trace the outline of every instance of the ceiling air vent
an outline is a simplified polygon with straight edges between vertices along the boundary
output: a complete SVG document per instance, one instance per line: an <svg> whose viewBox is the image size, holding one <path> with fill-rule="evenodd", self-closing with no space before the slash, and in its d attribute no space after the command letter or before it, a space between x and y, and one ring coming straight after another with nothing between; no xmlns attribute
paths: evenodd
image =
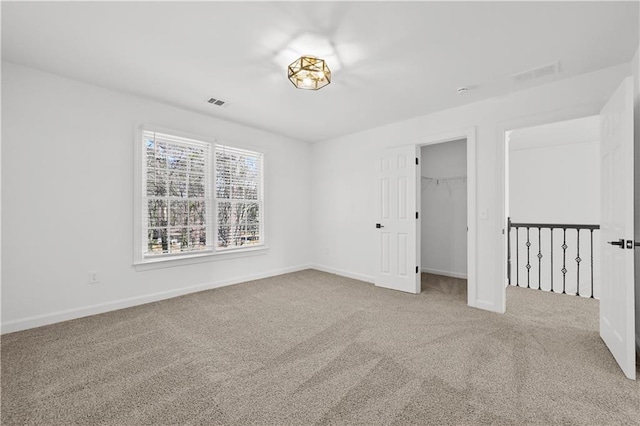
<svg viewBox="0 0 640 426"><path fill-rule="evenodd" d="M207 102L214 105L219 106L221 106L225 104L226 103L225 101L214 98L210 98Z"/></svg>
<svg viewBox="0 0 640 426"><path fill-rule="evenodd" d="M555 63L546 65L533 69L515 74L511 75L510 77L513 83L518 84L522 84L538 79L559 73L560 71L560 62L555 62Z"/></svg>

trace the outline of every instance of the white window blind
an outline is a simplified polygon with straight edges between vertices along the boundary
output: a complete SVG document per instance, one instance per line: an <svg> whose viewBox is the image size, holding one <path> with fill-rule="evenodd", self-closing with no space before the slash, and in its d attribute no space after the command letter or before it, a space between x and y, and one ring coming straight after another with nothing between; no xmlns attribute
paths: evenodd
<svg viewBox="0 0 640 426"><path fill-rule="evenodd" d="M142 181L142 252L144 256L149 257L210 250L214 249L212 220L213 204L211 194L211 144L195 140L149 131L143 131L142 140L143 166Z"/></svg>
<svg viewBox="0 0 640 426"><path fill-rule="evenodd" d="M263 199L263 154L256 152L220 145L216 145L215 168L215 192L217 219L217 250L224 250L255 246L264 244L263 218L264 214Z"/></svg>

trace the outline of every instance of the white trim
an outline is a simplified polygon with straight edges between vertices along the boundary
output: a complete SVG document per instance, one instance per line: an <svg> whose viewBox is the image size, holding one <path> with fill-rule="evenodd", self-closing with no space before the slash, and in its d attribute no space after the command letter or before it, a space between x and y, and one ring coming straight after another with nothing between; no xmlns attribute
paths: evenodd
<svg viewBox="0 0 640 426"><path fill-rule="evenodd" d="M250 247L231 250L220 252L215 252L209 251L205 253L185 254L181 254L172 259L165 256L157 259L148 259L143 262L138 263L134 263L134 267L137 272L165 268L210 262L240 258L267 254L269 247L265 246Z"/></svg>
<svg viewBox="0 0 640 426"><path fill-rule="evenodd" d="M145 304L198 292L250 281L266 278L313 268L310 264L291 267L258 273L230 279L207 283L139 296L71 309L59 311L47 314L39 315L6 322L1 324L1 333L3 334L20 331L61 322L99 314Z"/></svg>
<svg viewBox="0 0 640 426"><path fill-rule="evenodd" d="M133 265L138 265L146 263L152 264L161 260L149 260L142 252L142 248L144 239L143 234L145 227L141 221L143 208L142 203L144 178L145 178L142 147L142 138L145 131L155 132L193 140L209 144L209 163L210 173L214 172L213 165L213 160L215 156L215 147L218 142L216 138L193 134L175 129L169 129L159 126L151 125L147 123L135 123L133 127L134 139L133 172L134 170L133 183L134 187L133 194L133 212L134 216L133 223ZM201 253L180 253L175 255L186 260L186 264L193 263L188 260L197 257L204 255ZM207 238L213 240L213 219L207 223ZM172 258L163 257L161 261L167 261L171 262L166 266L172 266L177 265Z"/></svg>
<svg viewBox="0 0 640 426"><path fill-rule="evenodd" d="M358 280L373 284L375 282L375 278L372 276L365 275L338 269L322 265L317 264L313 264L309 266L311 269L315 269L322 272L325 272L341 276Z"/></svg>
<svg viewBox="0 0 640 426"><path fill-rule="evenodd" d="M598 138L593 140L578 141L568 142L562 142L554 143L550 145L536 146L526 146L511 148L510 151L533 150L543 149L547 149L551 147L565 146L570 145L584 144L595 143L599 143Z"/></svg>
<svg viewBox="0 0 640 426"><path fill-rule="evenodd" d="M147 124L136 123L133 128L134 142L133 213L133 266L138 271L178 266L258 255L267 251L265 201L266 149L244 144L227 144L217 138L209 137ZM261 155L260 208L260 229L261 243L254 246L219 249L217 245L217 238L218 214L217 205L218 201L215 196L215 188L210 188L205 198L211 201L211 210L215 212L215 218L208 214L206 226L207 232L207 240L212 241L214 245L207 250L190 252L155 255L147 255L142 252L143 243L145 239L146 227L141 218L144 207L142 202L145 179L142 142L142 138L145 131L159 133L180 138L191 139L195 142L199 142L209 144L209 167L210 179L215 180L216 166L216 151L220 147L256 153Z"/></svg>
<svg viewBox="0 0 640 426"><path fill-rule="evenodd" d="M266 224L265 207L265 178L266 174L265 167L266 156L264 150L251 150L241 146L223 144L219 142L213 146L212 171L212 177L215 181L218 170L217 163L217 153L219 148L226 149L233 151L247 151L241 155L249 155L260 154L260 171L259 194L258 199L260 218L259 225L260 245L266 245L267 241L265 235ZM225 253L229 252L250 250L250 248L236 247L226 248L220 249L217 245L217 240L219 220L218 213L219 213L218 204L221 202L235 202L252 201L254 200L234 199L217 199L215 184L212 187L212 195L214 214L213 226L212 227L214 237L212 237L216 245L213 250L217 253Z"/></svg>
<svg viewBox="0 0 640 426"><path fill-rule="evenodd" d="M507 166L506 131L536 126L586 117L590 116L599 115L604 102L593 102L576 106L518 118L498 123L496 139L498 146L496 147L498 162L498 167L496 167L496 176L499 212L496 216L498 221L496 227L499 233L492 251L499 254L495 260L496 279L494 288L496 311L502 313L506 312L507 253L507 218L506 214Z"/></svg>
<svg viewBox="0 0 640 426"><path fill-rule="evenodd" d="M477 215L476 195L477 189L477 169L476 146L477 142L476 135L476 126L421 137L414 142L417 149L423 146L462 139L466 139L467 155L467 222L468 226L467 237L467 304L473 307L481 307L486 310L497 311L496 307L483 301L477 300ZM417 196L416 205L422 217L420 197L420 191L417 191L416 198ZM418 261L421 262L420 251L420 246L418 249ZM420 226L418 226L418 232L420 232Z"/></svg>
<svg viewBox="0 0 640 426"><path fill-rule="evenodd" d="M427 273L444 276L455 278L463 279L467 279L467 274L465 273L454 272L438 270L436 269L426 268L422 267L424 268L421 268L421 272Z"/></svg>
<svg viewBox="0 0 640 426"><path fill-rule="evenodd" d="M494 301L480 300L476 300L474 305L470 304L468 306L483 310L490 311L498 313L505 313L503 312L496 312L495 309L495 305Z"/></svg>

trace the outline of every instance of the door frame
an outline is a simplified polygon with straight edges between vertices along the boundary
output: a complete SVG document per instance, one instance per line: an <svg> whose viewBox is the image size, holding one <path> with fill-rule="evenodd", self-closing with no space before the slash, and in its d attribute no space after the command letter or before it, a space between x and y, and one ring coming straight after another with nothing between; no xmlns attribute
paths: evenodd
<svg viewBox="0 0 640 426"><path fill-rule="evenodd" d="M421 153L421 147L435 144L449 142L462 139L466 139L467 185L467 224L468 228L467 235L467 305L473 307L484 307L477 301L477 285L476 274L477 262L476 243L477 239L476 228L476 159L476 126L425 136L415 142L416 154ZM416 206L420 217L422 217L421 206L421 172L422 164L420 160L417 176ZM417 244L417 259L421 269L421 244ZM421 221L417 222L417 239L421 242Z"/></svg>
<svg viewBox="0 0 640 426"><path fill-rule="evenodd" d="M578 105L572 107L501 122L497 125L498 130L497 139L498 143L497 150L498 166L496 171L497 193L500 201L498 219L501 230L495 252L500 254L496 259L496 265L497 277L502 278L496 280L495 292L498 312L506 313L507 264L507 242L508 238L507 217L506 211L508 198L507 192L508 188L507 164L508 156L506 132L522 128L531 127L599 115L603 105L606 101Z"/></svg>

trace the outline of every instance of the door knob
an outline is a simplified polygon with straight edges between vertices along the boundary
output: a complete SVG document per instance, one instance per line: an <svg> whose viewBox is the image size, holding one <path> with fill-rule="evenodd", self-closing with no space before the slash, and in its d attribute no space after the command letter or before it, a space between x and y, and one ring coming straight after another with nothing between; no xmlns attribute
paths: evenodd
<svg viewBox="0 0 640 426"><path fill-rule="evenodd" d="M377 229L385 227L379 223L376 223L376 227Z"/></svg>
<svg viewBox="0 0 640 426"><path fill-rule="evenodd" d="M620 239L617 241L609 241L608 243L612 245L619 246L619 248L624 249L625 247L625 243L624 239Z"/></svg>

